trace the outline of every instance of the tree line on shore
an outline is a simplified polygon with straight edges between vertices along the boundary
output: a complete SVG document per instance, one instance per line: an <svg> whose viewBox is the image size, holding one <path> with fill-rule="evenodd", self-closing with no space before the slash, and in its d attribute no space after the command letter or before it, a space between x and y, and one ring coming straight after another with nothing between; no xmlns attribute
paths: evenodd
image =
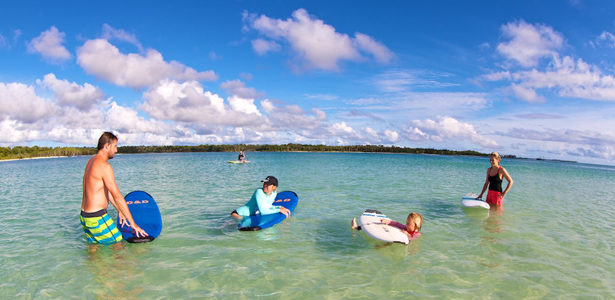
<svg viewBox="0 0 615 300"><path fill-rule="evenodd" d="M30 147L26 146L17 146L13 147L0 147L0 159L21 159L43 157L55 157L68 156L91 155L96 154L96 148L92 147L54 147L56 148L34 146Z"/></svg>
<svg viewBox="0 0 615 300"><path fill-rule="evenodd" d="M122 146L118 147L118 153L130 154L145 153L163 153L186 152L237 152L241 151L272 152L355 152L378 153L397 153L420 154L455 155L482 156L490 155L471 150L459 151L442 149L424 148L416 148L376 145L357 145L335 146L301 144L288 143L290 144L274 145L227 144L215 145L149 146ZM16 146L14 147L0 147L0 159L20 159L42 157L65 156L93 155L97 152L95 147L44 147L34 146L30 147L24 146ZM516 158L514 155L503 155L503 157Z"/></svg>

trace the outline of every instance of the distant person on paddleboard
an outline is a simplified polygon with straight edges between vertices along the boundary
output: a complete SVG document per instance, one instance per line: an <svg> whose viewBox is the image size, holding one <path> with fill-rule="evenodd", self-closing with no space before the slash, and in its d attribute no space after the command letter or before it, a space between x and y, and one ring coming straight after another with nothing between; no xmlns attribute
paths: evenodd
<svg viewBox="0 0 615 300"><path fill-rule="evenodd" d="M89 242L96 243L116 243L122 241L122 235L111 218L107 213L107 209L109 202L117 209L122 224L128 221L137 236L147 236L147 233L143 230L135 223L124 198L120 192L116 184L112 167L108 162L117 152L117 138L112 132L104 132L98 140L98 153L88 161L85 170L82 185L83 190L80 220L84 231Z"/></svg>
<svg viewBox="0 0 615 300"><path fill-rule="evenodd" d="M243 151L240 151L240 153L238 157L238 161L241 162L245 162L245 156Z"/></svg>
<svg viewBox="0 0 615 300"><path fill-rule="evenodd" d="M277 195L278 180L273 176L268 176L263 180L260 181L263 182L263 187L256 190L247 204L233 211L231 214L234 218L239 219L249 216L255 215L258 209L261 215L265 215L277 213L279 212L283 214L287 217L289 217L291 212L286 208L282 206L276 206L272 205Z"/></svg>
<svg viewBox="0 0 615 300"><path fill-rule="evenodd" d="M414 239L420 237L420 230L422 226L423 219L421 214L412 212L408 216L405 224L400 223L389 219L381 219L380 222L385 224L391 226L399 228L402 232L408 236L408 239ZM361 230L361 226L357 225L356 218L353 218L351 222L351 228L355 230Z"/></svg>
<svg viewBox="0 0 615 300"><path fill-rule="evenodd" d="M485 191L489 188L486 201L488 203L497 209L502 209L504 198L512 186L513 184L513 180L506 170L506 169L500 166L501 157L498 152L493 152L490 156L491 167L487 169L486 179L482 191L476 199L481 199ZM505 177L508 183L506 189L502 191L502 182Z"/></svg>

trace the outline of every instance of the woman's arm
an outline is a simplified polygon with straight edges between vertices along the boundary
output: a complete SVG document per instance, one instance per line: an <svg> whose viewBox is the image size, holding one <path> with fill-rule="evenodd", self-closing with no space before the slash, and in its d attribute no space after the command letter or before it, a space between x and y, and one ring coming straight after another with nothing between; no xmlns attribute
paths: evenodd
<svg viewBox="0 0 615 300"><path fill-rule="evenodd" d="M508 181L508 184L506 188L501 194L502 198L505 196L512 186L513 185L513 181L511 177L504 167L502 167L500 171L505 179Z"/></svg>
<svg viewBox="0 0 615 300"><path fill-rule="evenodd" d="M489 168L487 171L487 175L481 192L477 198L475 199L480 199L488 187L489 185Z"/></svg>

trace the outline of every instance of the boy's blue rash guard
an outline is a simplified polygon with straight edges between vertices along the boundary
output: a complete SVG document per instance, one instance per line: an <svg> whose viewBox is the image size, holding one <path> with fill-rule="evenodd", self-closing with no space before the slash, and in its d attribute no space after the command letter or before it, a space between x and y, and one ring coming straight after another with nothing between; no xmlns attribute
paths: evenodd
<svg viewBox="0 0 615 300"><path fill-rule="evenodd" d="M256 190L247 204L241 207L236 210L239 215L244 216L248 216L255 215L258 209L261 215L266 215L280 212L280 206L276 206L272 205L277 195L277 191L273 191L271 195L267 196L261 187Z"/></svg>

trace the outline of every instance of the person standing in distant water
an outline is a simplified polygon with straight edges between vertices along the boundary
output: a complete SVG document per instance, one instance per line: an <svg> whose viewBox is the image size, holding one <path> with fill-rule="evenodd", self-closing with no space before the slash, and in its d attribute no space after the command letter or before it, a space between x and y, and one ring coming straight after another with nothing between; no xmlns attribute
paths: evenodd
<svg viewBox="0 0 615 300"><path fill-rule="evenodd" d="M486 202L493 206L498 210L502 208L503 202L505 196L513 185L513 180L506 170L506 169L500 166L501 157L498 152L493 152L490 156L491 167L487 171L486 179L482 190L480 194L476 199L482 198L482 196L488 187L489 190L487 196ZM502 191L502 182L504 178L508 181L506 189Z"/></svg>
<svg viewBox="0 0 615 300"><path fill-rule="evenodd" d="M230 215L237 219L240 219L244 217L255 215L258 209L261 215L267 215L277 213L279 212L283 214L288 218L291 214L290 210L282 206L276 206L272 205L277 195L278 180L273 176L268 176L263 180L260 181L263 182L263 187L256 189L251 198L245 205L233 211Z"/></svg>
<svg viewBox="0 0 615 300"><path fill-rule="evenodd" d="M245 156L243 151L240 151L240 153L238 157L238 161L241 162L245 162Z"/></svg>
<svg viewBox="0 0 615 300"><path fill-rule="evenodd" d="M98 153L88 161L85 170L82 185L83 190L80 220L84 231L88 240L93 243L116 243L122 241L122 236L112 219L108 215L106 210L110 201L118 211L121 225L125 224L127 220L135 233L137 237L144 237L148 234L135 223L124 198L120 192L116 184L112 167L108 162L117 152L117 138L112 132L104 132L98 140Z"/></svg>

